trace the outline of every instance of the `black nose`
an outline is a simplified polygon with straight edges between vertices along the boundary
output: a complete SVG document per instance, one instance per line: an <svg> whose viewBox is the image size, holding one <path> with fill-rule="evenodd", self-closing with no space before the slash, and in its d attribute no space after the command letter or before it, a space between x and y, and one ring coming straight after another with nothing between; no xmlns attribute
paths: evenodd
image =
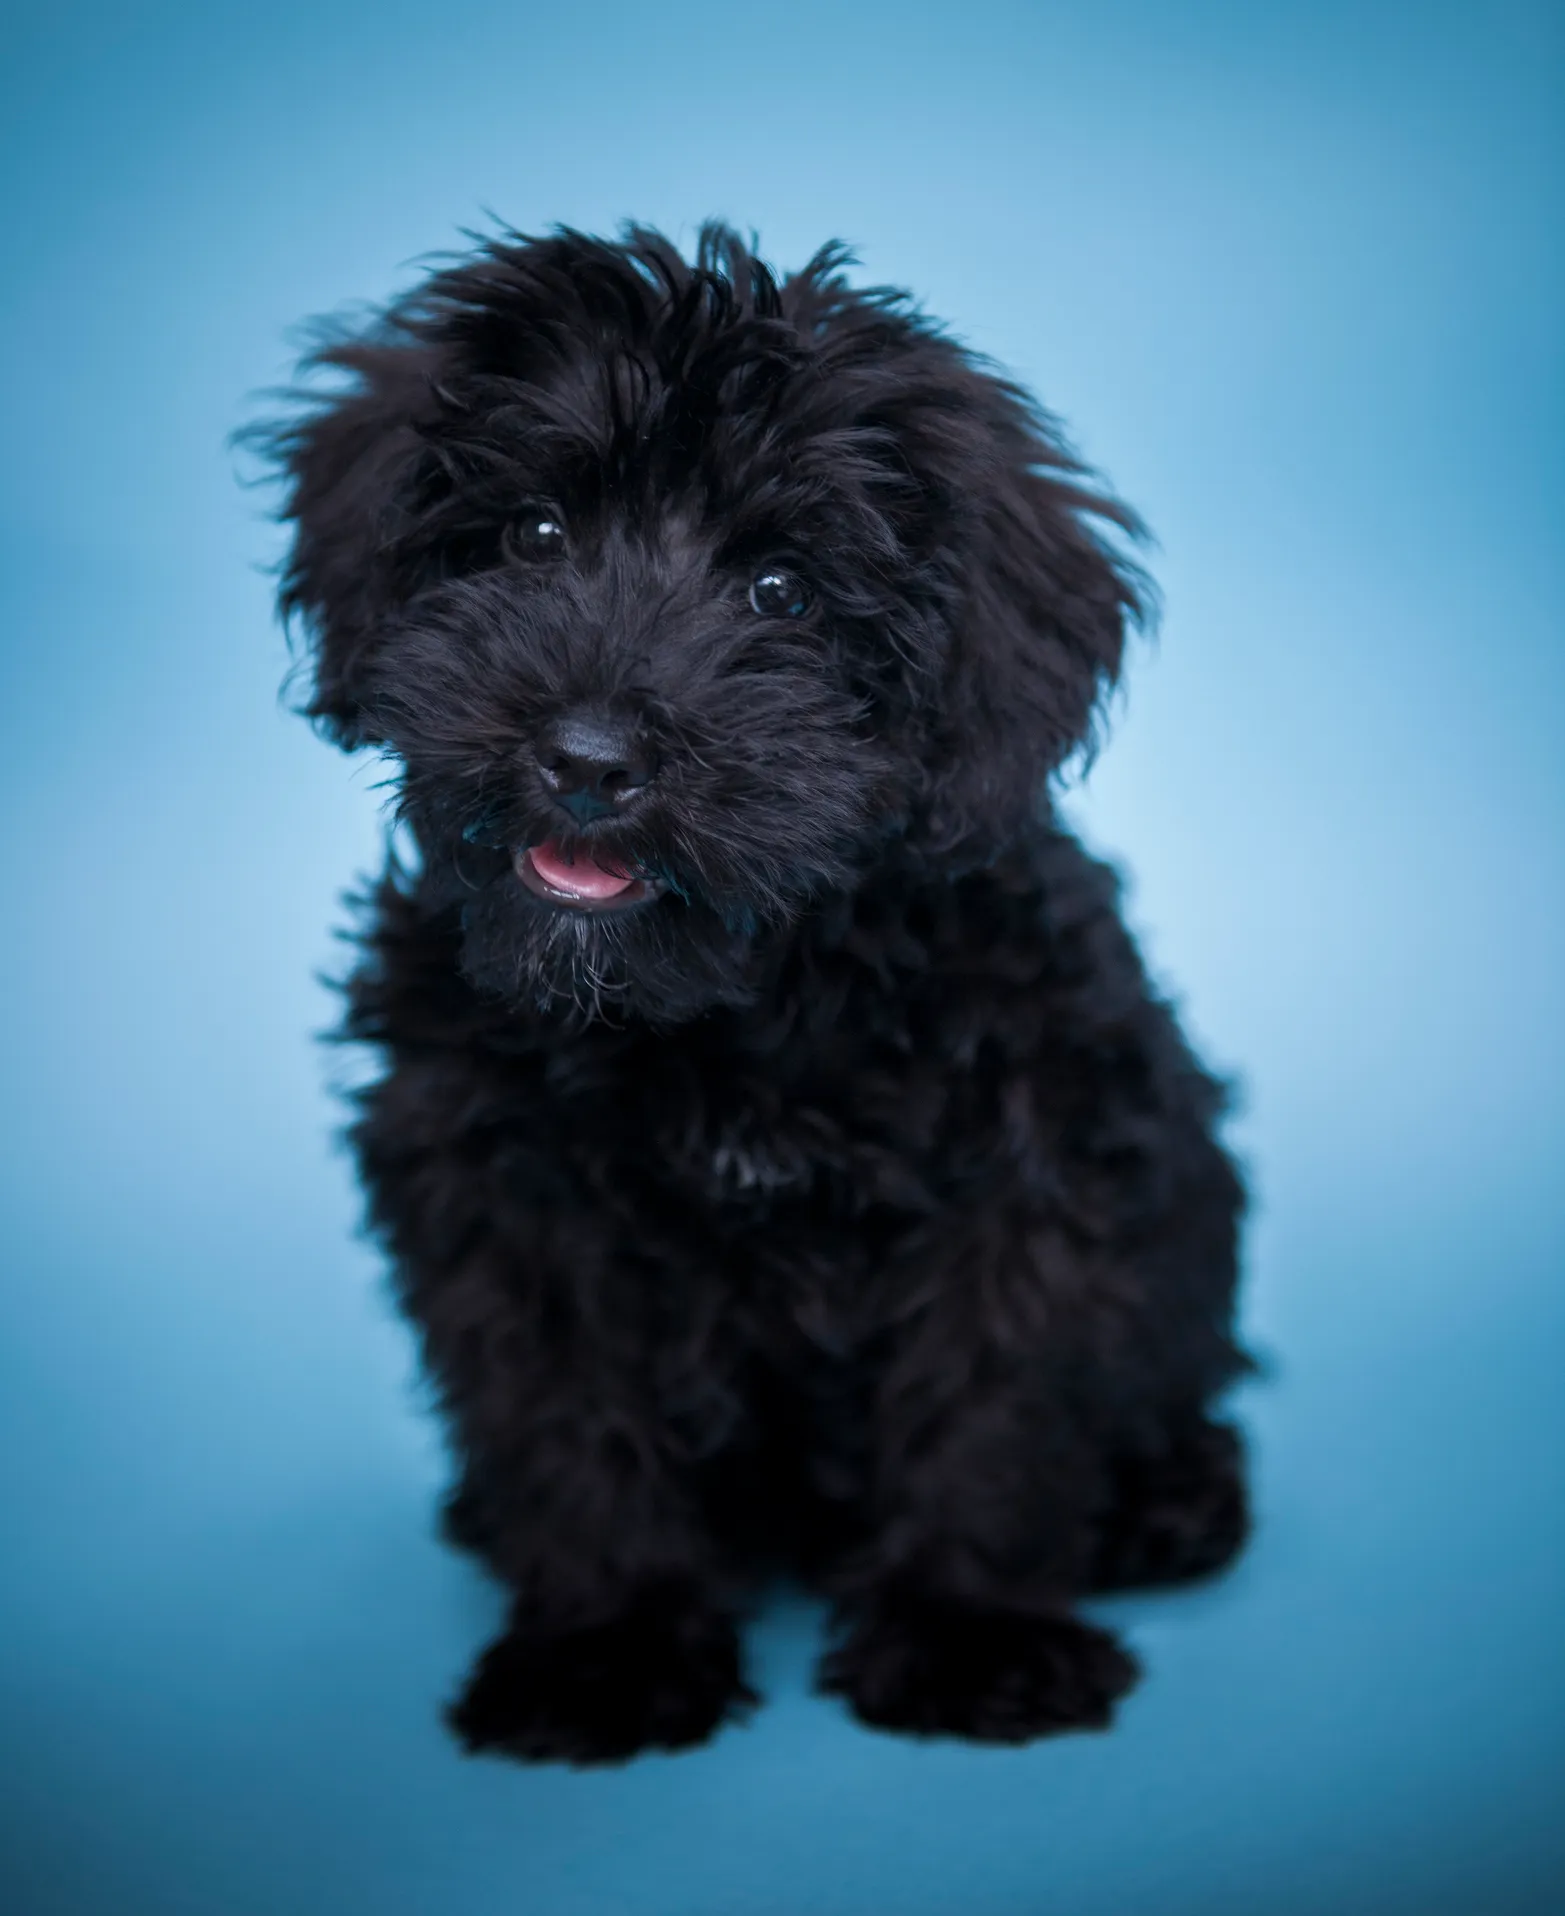
<svg viewBox="0 0 1565 1916"><path fill-rule="evenodd" d="M542 781L556 802L582 824L622 809L653 780L655 771L649 752L633 726L600 715L577 713L564 716L548 725L538 737L535 751Z"/></svg>

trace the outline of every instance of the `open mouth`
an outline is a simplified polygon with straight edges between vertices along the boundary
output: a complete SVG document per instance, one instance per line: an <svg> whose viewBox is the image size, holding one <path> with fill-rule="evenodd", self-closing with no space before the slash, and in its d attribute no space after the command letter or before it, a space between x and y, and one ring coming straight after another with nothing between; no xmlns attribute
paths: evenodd
<svg viewBox="0 0 1565 1916"><path fill-rule="evenodd" d="M604 912L628 909L650 901L665 889L660 881L636 874L605 854L580 846L567 850L554 839L516 850L513 856L513 866L522 883L536 895L557 906L587 912Z"/></svg>

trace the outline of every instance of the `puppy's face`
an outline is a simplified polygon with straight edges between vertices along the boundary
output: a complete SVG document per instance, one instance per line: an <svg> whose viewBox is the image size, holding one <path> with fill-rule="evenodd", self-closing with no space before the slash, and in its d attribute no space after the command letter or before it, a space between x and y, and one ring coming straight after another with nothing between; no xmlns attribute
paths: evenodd
<svg viewBox="0 0 1565 1916"><path fill-rule="evenodd" d="M352 379L346 390L273 432L297 532L283 603L308 619L315 657L313 712L344 744L377 743L401 764L401 807L419 846L421 896L461 915L464 970L480 990L567 1016L639 1016L667 1023L752 996L777 945L820 898L853 887L886 856L983 859L1027 819L1047 775L1084 735L1101 688L1115 672L1133 589L1084 516L1129 517L1089 495L1042 419L891 296L852 293L830 252L781 285L726 232L707 231L694 268L649 233L614 247L572 235L497 245L428 283L370 330L319 355Z"/></svg>

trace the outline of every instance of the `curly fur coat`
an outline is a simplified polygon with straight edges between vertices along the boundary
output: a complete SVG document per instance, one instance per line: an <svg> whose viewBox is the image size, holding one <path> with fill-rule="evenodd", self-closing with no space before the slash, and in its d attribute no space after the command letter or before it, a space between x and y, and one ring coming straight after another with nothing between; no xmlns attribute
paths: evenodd
<svg viewBox="0 0 1565 1916"><path fill-rule="evenodd" d="M414 858L392 863L370 902L346 1029L384 1059L354 1131L372 1210L444 1411L458 1470L447 1528L508 1586L512 1615L450 1713L468 1746L589 1763L701 1740L750 1704L738 1624L759 1577L787 1565L828 1595L836 1622L820 1680L873 1725L1007 1742L1106 1722L1136 1667L1112 1635L1073 1613L1084 1593L1207 1574L1236 1552L1247 1526L1238 1440L1209 1408L1245 1365L1231 1332L1240 1183L1214 1136L1223 1098L1148 985L1106 872L1060 827L1048 780L1087 739L1141 598L1123 549L1133 516L1095 490L1047 416L893 292L850 288L837 247L780 279L727 229L705 228L693 264L655 234L494 239L314 356L337 377L268 430L296 533L281 599L310 635L310 712L332 739L390 753Z"/></svg>

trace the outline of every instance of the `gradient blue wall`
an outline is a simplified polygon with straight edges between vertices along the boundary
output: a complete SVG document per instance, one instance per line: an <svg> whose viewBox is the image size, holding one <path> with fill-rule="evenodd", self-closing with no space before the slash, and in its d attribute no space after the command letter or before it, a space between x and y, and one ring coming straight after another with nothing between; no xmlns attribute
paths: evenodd
<svg viewBox="0 0 1565 1916"><path fill-rule="evenodd" d="M1561 1144L1565 950L1561 18L1551 6L1042 4L428 6L13 6L4 29L0 522L0 1187L5 1269L0 1311L0 1902L20 1916L499 1916L961 1916L1552 1911L1565 1905L1561 1622L1565 1609ZM1247 1322L1276 1369L1242 1404L1259 1453L1261 1540L1240 1573L1207 1594L1112 1605L1151 1669L1114 1735L998 1754L874 1739L806 1692L814 1614L784 1604L758 1635L770 1709L705 1752L587 1776L462 1763L437 1731L434 1706L495 1614L495 1598L427 1538L439 1454L364 1247L319 1050L338 891L376 851L374 770L336 759L277 705L285 656L257 567L278 545L223 449L302 315L387 292L487 208L524 227L731 215L787 264L835 233L1036 386L1159 531L1167 614L1076 812L1134 874L1133 914L1211 1052L1249 1085L1237 1135L1257 1176Z"/></svg>

